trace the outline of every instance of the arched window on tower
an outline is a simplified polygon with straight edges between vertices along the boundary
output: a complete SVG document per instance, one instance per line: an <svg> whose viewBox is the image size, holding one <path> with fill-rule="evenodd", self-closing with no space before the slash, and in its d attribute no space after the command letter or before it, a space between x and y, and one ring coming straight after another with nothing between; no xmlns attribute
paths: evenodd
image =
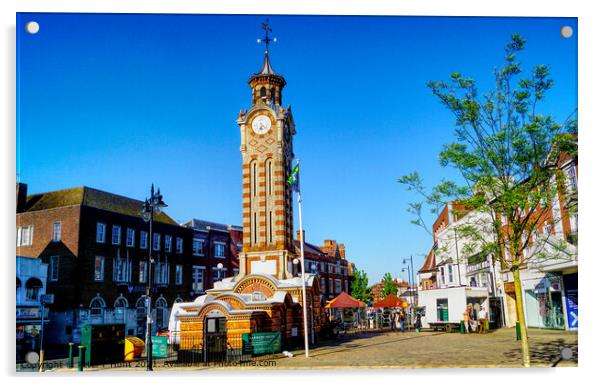
<svg viewBox="0 0 602 385"><path fill-rule="evenodd" d="M267 97L266 94L266 88L264 87L263 86L260 90L260 96L263 101L265 101Z"/></svg>
<svg viewBox="0 0 602 385"><path fill-rule="evenodd" d="M257 162L252 160L251 165L251 179L252 196L256 196L257 194Z"/></svg>
<svg viewBox="0 0 602 385"><path fill-rule="evenodd" d="M276 101L275 93L275 89L273 86L270 90L270 101L271 99L272 103L275 103Z"/></svg>
<svg viewBox="0 0 602 385"><path fill-rule="evenodd" d="M273 172L272 161L273 160L269 159L266 161L267 181L267 187L268 195L272 195Z"/></svg>

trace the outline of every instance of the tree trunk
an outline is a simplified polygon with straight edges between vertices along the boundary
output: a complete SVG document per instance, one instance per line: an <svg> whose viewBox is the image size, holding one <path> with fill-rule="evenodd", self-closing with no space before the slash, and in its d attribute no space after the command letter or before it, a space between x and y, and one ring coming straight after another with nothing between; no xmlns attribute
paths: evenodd
<svg viewBox="0 0 602 385"><path fill-rule="evenodd" d="M530 367L530 353L529 349L528 340L527 330L524 311L522 293L522 285L520 279L520 272L517 266L513 266L513 275L516 299L516 307L517 317L520 327L521 341L522 361L524 367Z"/></svg>

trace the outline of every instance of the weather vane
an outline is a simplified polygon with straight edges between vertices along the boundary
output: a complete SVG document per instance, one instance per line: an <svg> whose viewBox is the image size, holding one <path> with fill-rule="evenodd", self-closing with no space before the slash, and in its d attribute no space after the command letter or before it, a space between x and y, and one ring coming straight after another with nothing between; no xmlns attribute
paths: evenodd
<svg viewBox="0 0 602 385"><path fill-rule="evenodd" d="M264 42L266 46L265 51L266 55L269 51L269 43L271 42L275 42L278 40L275 38L271 38L269 37L269 33L273 31L269 27L269 19L266 18L266 19L265 23L262 23L262 29L265 30L265 37L262 39L257 39L257 43L259 43Z"/></svg>

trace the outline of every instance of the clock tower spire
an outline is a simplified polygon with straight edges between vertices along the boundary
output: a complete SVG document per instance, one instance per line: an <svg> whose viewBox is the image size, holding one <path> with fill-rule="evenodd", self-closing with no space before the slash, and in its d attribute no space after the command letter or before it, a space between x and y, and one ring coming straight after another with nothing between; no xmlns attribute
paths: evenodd
<svg viewBox="0 0 602 385"><path fill-rule="evenodd" d="M292 160L294 156L292 143L295 129L290 106L285 109L282 105L282 90L286 84L285 78L274 71L271 64L269 54L269 43L277 41L269 35L271 31L267 21L261 25L266 37L257 41L265 43L264 61L260 71L252 75L248 81L252 96L250 109L239 113L237 123L240 127L242 163L243 217L243 251L239 254L240 262L240 272L237 281L249 274L269 274L278 279L292 278L292 260L296 257L293 239L292 189L285 181L291 170Z"/></svg>

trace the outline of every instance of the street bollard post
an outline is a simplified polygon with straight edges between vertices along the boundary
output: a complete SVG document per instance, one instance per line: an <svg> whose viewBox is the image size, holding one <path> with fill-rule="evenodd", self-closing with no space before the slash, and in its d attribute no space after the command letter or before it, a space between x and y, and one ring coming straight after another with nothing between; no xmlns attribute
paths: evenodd
<svg viewBox="0 0 602 385"><path fill-rule="evenodd" d="M84 364L85 358L85 351L86 347L82 345L79 345L78 348L79 349L78 354L78 366L77 371L83 371Z"/></svg>
<svg viewBox="0 0 602 385"><path fill-rule="evenodd" d="M73 348L74 344L73 342L69 342L69 353L68 364L68 368L73 368Z"/></svg>
<svg viewBox="0 0 602 385"><path fill-rule="evenodd" d="M516 322L515 329L516 327L516 339L517 341L521 340L521 339L520 323Z"/></svg>

